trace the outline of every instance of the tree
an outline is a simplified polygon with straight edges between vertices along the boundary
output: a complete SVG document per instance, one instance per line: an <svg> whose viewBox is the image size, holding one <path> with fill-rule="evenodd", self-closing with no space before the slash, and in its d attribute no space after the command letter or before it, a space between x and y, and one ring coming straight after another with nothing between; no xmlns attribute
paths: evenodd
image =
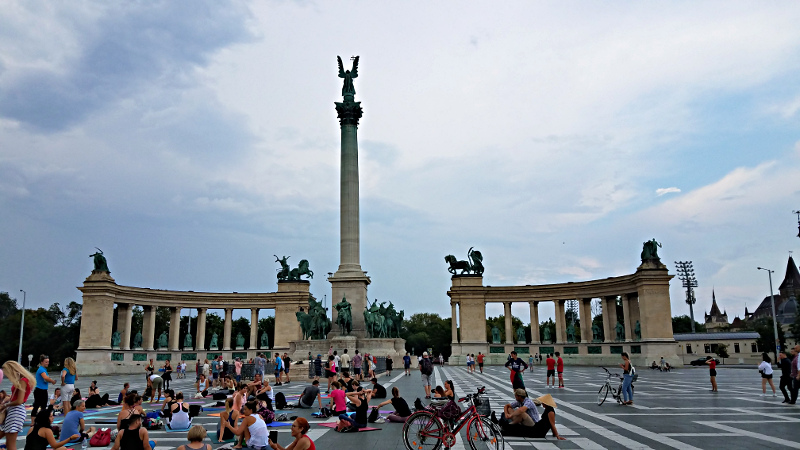
<svg viewBox="0 0 800 450"><path fill-rule="evenodd" d="M774 322L772 317L762 317L762 318L748 322L748 328L759 333L759 337L757 340L758 347L764 352L770 352L775 353L776 351L774 331ZM778 338L781 348L785 348L786 338L785 334L781 326L777 326ZM774 360L777 361L777 354L775 354Z"/></svg>
<svg viewBox="0 0 800 450"><path fill-rule="evenodd" d="M205 345L206 347L210 346L212 334L216 333L218 337L218 348L222 348L224 333L224 319L216 313L208 313L206 317ZM210 349L214 351L218 349Z"/></svg>
<svg viewBox="0 0 800 450"><path fill-rule="evenodd" d="M722 358L722 362L724 365L724 359L730 357L728 353L728 345L726 344L718 344L717 348L716 355Z"/></svg>
<svg viewBox="0 0 800 450"><path fill-rule="evenodd" d="M691 318L685 314L681 316L677 316L672 318L673 333L691 333ZM699 323L695 321L695 328L696 332L705 332L706 330L705 325Z"/></svg>
<svg viewBox="0 0 800 450"><path fill-rule="evenodd" d="M552 319L548 319L548 321L542 322L540 324L540 338L541 342L544 342L544 332L545 328L549 329L550 335L550 341L555 343L556 339L556 328L555 323Z"/></svg>
<svg viewBox="0 0 800 450"><path fill-rule="evenodd" d="M486 334L488 342L492 342L492 335L491 331L493 327L497 327L500 331L501 343L506 343L505 328L505 315L501 315L497 317L489 317L486 321ZM522 320L512 315L512 341L516 343L516 330L524 325L523 324Z"/></svg>
<svg viewBox="0 0 800 450"><path fill-rule="evenodd" d="M18 312L18 308L16 300L11 298L7 292L0 292L0 319L5 319L10 316Z"/></svg>
<svg viewBox="0 0 800 450"><path fill-rule="evenodd" d="M795 315L795 319L793 323L789 325L789 329L794 339L795 344L800 343L800 313Z"/></svg>
<svg viewBox="0 0 800 450"><path fill-rule="evenodd" d="M428 348L432 348L435 354L442 353L446 358L452 353L451 342L451 326L452 322L442 318L438 314L430 313L419 313L411 315L408 319L404 320L401 332L401 337L406 339L406 350L411 351L411 349L418 353Z"/></svg>
<svg viewBox="0 0 800 450"><path fill-rule="evenodd" d="M259 347L260 343L261 335L265 332L267 333L269 340L269 345L274 346L275 316L270 316L259 320L258 325L258 331Z"/></svg>

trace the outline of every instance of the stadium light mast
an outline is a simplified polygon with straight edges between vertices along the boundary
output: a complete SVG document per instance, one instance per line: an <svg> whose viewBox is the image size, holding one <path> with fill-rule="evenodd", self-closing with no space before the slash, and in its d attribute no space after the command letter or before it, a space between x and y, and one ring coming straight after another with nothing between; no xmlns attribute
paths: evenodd
<svg viewBox="0 0 800 450"><path fill-rule="evenodd" d="M694 272L692 261L675 261L678 277L682 281L682 285L686 290L686 302L690 308L691 332L695 334L695 321L693 311L693 306L696 302L694 290L698 285Z"/></svg>
<svg viewBox="0 0 800 450"><path fill-rule="evenodd" d="M800 238L800 210L796 210L791 212L794 213L797 215L798 221L798 233L797 237Z"/></svg>

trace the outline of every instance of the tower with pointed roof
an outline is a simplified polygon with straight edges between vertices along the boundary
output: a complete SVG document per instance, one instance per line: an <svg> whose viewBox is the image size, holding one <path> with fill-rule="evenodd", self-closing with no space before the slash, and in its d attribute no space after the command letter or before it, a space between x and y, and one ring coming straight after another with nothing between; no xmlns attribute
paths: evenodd
<svg viewBox="0 0 800 450"><path fill-rule="evenodd" d="M728 317L726 312L721 312L717 304L715 296L715 292L712 288L712 304L710 312L705 315L705 325L707 331L720 331L727 330L729 327Z"/></svg>

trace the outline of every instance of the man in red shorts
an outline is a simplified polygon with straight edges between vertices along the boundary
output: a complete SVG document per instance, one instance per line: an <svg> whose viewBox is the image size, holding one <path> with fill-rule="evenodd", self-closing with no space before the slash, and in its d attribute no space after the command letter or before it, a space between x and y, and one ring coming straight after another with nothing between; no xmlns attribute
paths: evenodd
<svg viewBox="0 0 800 450"><path fill-rule="evenodd" d="M558 373L559 388L564 388L563 375L564 366L562 358L560 356L560 352L556 352L555 355L557 358L556 367L557 375Z"/></svg>
<svg viewBox="0 0 800 450"><path fill-rule="evenodd" d="M551 388L550 380L552 376L552 387L555 388L555 369L556 361L552 358L552 354L548 354L546 359L547 373L546 372L547 379L546 384L547 388Z"/></svg>
<svg viewBox="0 0 800 450"><path fill-rule="evenodd" d="M483 355L480 351L477 357L477 360L481 375L483 373L484 361L484 359L485 355Z"/></svg>

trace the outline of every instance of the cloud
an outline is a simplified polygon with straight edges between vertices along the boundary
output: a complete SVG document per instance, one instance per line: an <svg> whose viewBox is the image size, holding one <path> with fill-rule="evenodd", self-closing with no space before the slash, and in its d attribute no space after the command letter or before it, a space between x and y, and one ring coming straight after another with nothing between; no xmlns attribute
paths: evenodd
<svg viewBox="0 0 800 450"><path fill-rule="evenodd" d="M675 187L671 187L667 188L660 188L656 190L656 196L660 196L671 193L678 193L682 191L679 188Z"/></svg>

